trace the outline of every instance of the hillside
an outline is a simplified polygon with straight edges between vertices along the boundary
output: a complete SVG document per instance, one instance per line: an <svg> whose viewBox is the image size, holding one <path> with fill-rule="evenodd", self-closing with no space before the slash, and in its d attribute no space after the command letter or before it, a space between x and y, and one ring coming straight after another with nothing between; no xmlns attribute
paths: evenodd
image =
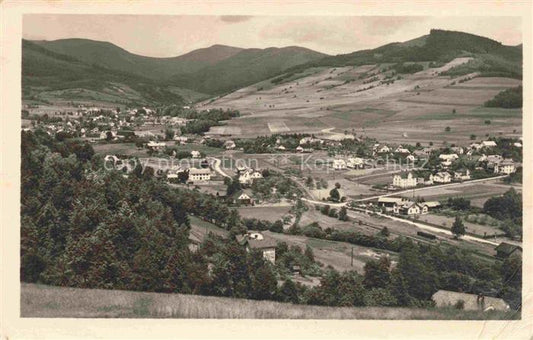
<svg viewBox="0 0 533 340"><path fill-rule="evenodd" d="M96 65L110 69L117 70L137 75L156 80L169 77L171 75L195 72L209 65L213 65L238 53L243 49L239 48L220 45L216 45L206 48L196 50L178 57L166 58L159 58L147 57L131 53L109 42L96 41L85 39L63 39L52 41L34 41L32 42L51 51L74 58L90 65Z"/></svg>
<svg viewBox="0 0 533 340"><path fill-rule="evenodd" d="M232 91L268 78L275 76L296 65L302 64L322 58L324 54L300 47L287 47L283 48L247 49L240 52L231 57L221 61L211 66L206 67L198 71L187 74L174 76L169 81L169 83L194 90L198 92L214 94L218 94Z"/></svg>
<svg viewBox="0 0 533 340"><path fill-rule="evenodd" d="M187 102L199 100L213 94L219 94L243 87L279 74L293 66L319 59L326 55L308 49L296 47L257 49L244 49L221 45L217 45L192 51L181 56L170 58L153 58L133 54L111 43L81 39L65 39L53 41L34 41L22 40L23 58L22 66L24 95L26 99L31 98L49 100L62 99L66 100L77 99L123 103L136 102L183 103L183 96ZM46 91L54 93L41 94Z"/></svg>
<svg viewBox="0 0 533 340"><path fill-rule="evenodd" d="M430 319L434 320L455 319L515 319L520 317L520 313L506 312L494 312L486 313L453 309L431 309L372 307L326 307L240 299L191 295L135 292L129 291L56 287L21 283L21 317L67 317L90 318L183 318L254 319Z"/></svg>
<svg viewBox="0 0 533 340"><path fill-rule="evenodd" d="M220 128L215 128L210 132L215 135L221 133L245 137L270 134L280 131L298 133L321 133L325 131L340 133L349 130L357 134L377 138L381 141L415 143L420 142L435 143L443 141L465 143L489 135L504 135L521 136L522 109L507 109L482 107L501 91L521 85L522 63L522 53L519 47L505 46L493 40L464 33L432 30L430 34L404 43L395 43L383 46L374 50L362 51L340 56L326 57L318 61L297 66L280 75L199 104L199 108L223 107L237 110L246 114Z"/></svg>
<svg viewBox="0 0 533 340"><path fill-rule="evenodd" d="M75 57L51 51L29 41L23 40L22 47L22 85L23 99L46 101L59 99L68 100L79 100L100 101L125 104L134 102L143 103L183 103L183 98L179 95L170 91L166 88L157 84L153 80L129 73L85 63Z"/></svg>

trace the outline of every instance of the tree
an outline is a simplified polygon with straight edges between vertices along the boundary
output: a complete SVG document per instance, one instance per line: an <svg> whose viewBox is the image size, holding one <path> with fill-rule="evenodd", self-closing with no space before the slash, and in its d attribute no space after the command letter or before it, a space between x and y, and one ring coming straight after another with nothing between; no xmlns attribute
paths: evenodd
<svg viewBox="0 0 533 340"><path fill-rule="evenodd" d="M111 131L107 131L106 134L106 141L108 141L108 142L113 140L113 135Z"/></svg>
<svg viewBox="0 0 533 340"><path fill-rule="evenodd" d="M343 221L347 221L348 219L347 212L347 208L344 206L342 206L340 210L338 215L339 220Z"/></svg>
<svg viewBox="0 0 533 340"><path fill-rule="evenodd" d="M340 194L338 190L338 188L334 187L329 193L329 197L331 201L338 202L340 199Z"/></svg>
<svg viewBox="0 0 533 340"><path fill-rule="evenodd" d="M383 227L381 231L378 233L382 236L386 237L390 236L390 233L387 227L385 227L387 226Z"/></svg>
<svg viewBox="0 0 533 340"><path fill-rule="evenodd" d="M175 135L175 131L173 129L169 128L168 127L165 131L165 139L167 140L171 140L173 139Z"/></svg>
<svg viewBox="0 0 533 340"><path fill-rule="evenodd" d="M304 254L308 259L309 261L313 263L314 261L314 254L312 248L308 245L306 245L306 248Z"/></svg>
<svg viewBox="0 0 533 340"><path fill-rule="evenodd" d="M382 256L379 261L371 260L366 263L364 267L364 276L363 285L367 288L383 288L387 287L390 281L390 266L391 264L389 258L386 256Z"/></svg>
<svg viewBox="0 0 533 340"><path fill-rule="evenodd" d="M458 216L456 216L455 220L452 226L451 230L454 235L455 238L457 239L465 234L465 227L460 217Z"/></svg>
<svg viewBox="0 0 533 340"><path fill-rule="evenodd" d="M298 291L297 287L293 281L289 279L287 279L282 285L280 288L279 293L279 300L283 302L288 302L297 304L298 303L299 303Z"/></svg>
<svg viewBox="0 0 533 340"><path fill-rule="evenodd" d="M451 130L452 129L448 126L445 128L445 132L450 132Z"/></svg>
<svg viewBox="0 0 533 340"><path fill-rule="evenodd" d="M307 187L312 189L314 185L313 184L314 182L312 177L310 176L308 177L307 177L306 181L306 185Z"/></svg>

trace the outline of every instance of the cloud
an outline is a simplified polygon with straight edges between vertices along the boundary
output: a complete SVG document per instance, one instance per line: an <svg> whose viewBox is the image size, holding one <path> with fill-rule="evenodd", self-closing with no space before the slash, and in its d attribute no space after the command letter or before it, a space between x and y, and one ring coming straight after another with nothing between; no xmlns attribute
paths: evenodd
<svg viewBox="0 0 533 340"><path fill-rule="evenodd" d="M220 16L220 20L227 23L238 23L247 21L253 18L253 16L237 15L223 15L225 16Z"/></svg>

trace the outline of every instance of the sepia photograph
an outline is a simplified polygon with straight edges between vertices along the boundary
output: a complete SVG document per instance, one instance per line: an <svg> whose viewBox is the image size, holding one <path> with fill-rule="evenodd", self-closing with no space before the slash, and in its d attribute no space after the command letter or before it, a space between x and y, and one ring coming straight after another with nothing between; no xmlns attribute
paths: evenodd
<svg viewBox="0 0 533 340"><path fill-rule="evenodd" d="M523 249L531 249L524 236L524 199L525 135L532 130L523 125L525 80L524 17L517 15L383 15L283 13L281 8L275 16L251 11L251 15L51 12L22 13L18 40L20 74L20 93L20 117L11 112L20 150L18 196L18 272L11 273L19 283L19 307L12 311L22 319L189 319L374 320L496 320L510 322L527 319L523 306Z"/></svg>

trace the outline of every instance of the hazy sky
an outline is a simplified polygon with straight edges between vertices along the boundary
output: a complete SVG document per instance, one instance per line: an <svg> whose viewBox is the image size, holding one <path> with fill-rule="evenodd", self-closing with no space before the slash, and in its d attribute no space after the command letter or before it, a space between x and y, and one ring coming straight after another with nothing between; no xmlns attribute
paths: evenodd
<svg viewBox="0 0 533 340"><path fill-rule="evenodd" d="M363 17L348 16L344 17L294 16L290 17L274 16L194 16L128 15L80 15L30 14L23 17L23 38L35 40L53 40L67 38L84 38L111 42L133 53L147 56L168 57L180 55L195 49L220 44L246 48L284 47L294 45L301 46L329 54L349 53L357 50L377 47L392 42L406 41L429 33L430 28L436 28L462 31L488 37L508 45L522 44L521 21L519 17L384 17L371 16Z"/></svg>

